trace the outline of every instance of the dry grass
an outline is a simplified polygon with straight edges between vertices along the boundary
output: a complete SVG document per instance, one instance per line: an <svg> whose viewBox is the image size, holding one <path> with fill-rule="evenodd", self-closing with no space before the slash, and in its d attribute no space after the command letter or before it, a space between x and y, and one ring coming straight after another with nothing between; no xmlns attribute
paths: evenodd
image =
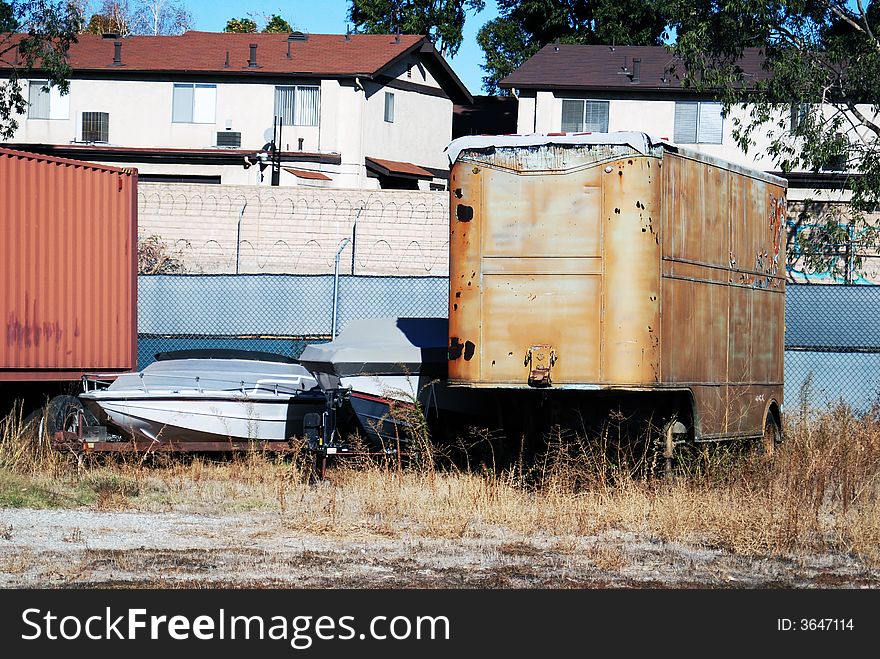
<svg viewBox="0 0 880 659"><path fill-rule="evenodd" d="M0 506L88 506L93 508L197 511L217 513L259 509L276 513L289 530L337 537L496 538L510 532L522 538L546 535L576 547L568 538L590 536L613 529L652 539L726 550L735 554L757 556L794 556L820 552L853 554L872 567L880 563L880 409L858 418L844 406L820 411L802 410L788 421L786 441L771 459L742 446L708 447L689 456L680 474L671 479L643 477L632 465L638 456L609 455L602 436L588 440L559 434L529 466L522 463L498 471L489 460L462 469L435 455L411 465L378 462L342 463L332 468L326 482L310 484L307 461L256 453L223 460L190 457L116 458L86 461L49 450L14 416L7 420L0 433ZM609 569L626 560L619 549L596 546L584 557Z"/></svg>

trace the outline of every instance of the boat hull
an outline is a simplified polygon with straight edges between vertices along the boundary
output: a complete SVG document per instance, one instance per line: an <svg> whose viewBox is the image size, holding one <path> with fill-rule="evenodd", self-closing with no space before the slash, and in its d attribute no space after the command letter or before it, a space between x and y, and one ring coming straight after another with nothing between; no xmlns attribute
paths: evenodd
<svg viewBox="0 0 880 659"><path fill-rule="evenodd" d="M310 412L323 413L326 403L323 394L311 394L285 398L236 397L224 399L213 397L95 395L110 391L83 395L82 398L92 411L133 438L155 441L200 441L247 440L280 441L303 435L303 418Z"/></svg>

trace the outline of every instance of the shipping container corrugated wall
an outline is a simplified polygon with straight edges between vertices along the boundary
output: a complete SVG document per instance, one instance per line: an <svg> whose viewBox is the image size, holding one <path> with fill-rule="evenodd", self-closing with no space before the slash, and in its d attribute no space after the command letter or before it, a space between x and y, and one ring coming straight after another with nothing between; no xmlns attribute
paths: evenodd
<svg viewBox="0 0 880 659"><path fill-rule="evenodd" d="M3 324L0 339L0 381L59 380L76 379L86 371L124 371L134 368L136 361L136 266L137 170L112 168L89 163L0 149L0 318Z"/></svg>

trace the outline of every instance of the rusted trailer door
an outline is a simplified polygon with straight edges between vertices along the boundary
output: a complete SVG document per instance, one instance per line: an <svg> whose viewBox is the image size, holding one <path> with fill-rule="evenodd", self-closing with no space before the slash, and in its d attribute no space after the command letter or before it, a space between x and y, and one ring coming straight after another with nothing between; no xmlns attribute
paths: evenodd
<svg viewBox="0 0 880 659"><path fill-rule="evenodd" d="M450 379L478 386L520 387L551 384L541 380L544 370L554 386L597 387L607 384L640 386L661 381L659 261L659 158L646 157L623 145L577 149L549 146L509 157L496 151L477 163L465 162L453 168L452 182L450 328L453 346L461 345L461 356L450 363Z"/></svg>
<svg viewBox="0 0 880 659"><path fill-rule="evenodd" d="M559 382L599 378L601 317L598 311L602 294L601 223L602 192L600 173L596 168L583 169L573 176L562 176L551 173L525 177L518 172L486 169L480 174L484 185L480 217L482 225L480 270L482 278L484 317L508 321L485 324L482 328L479 350L481 381L525 383L527 379L529 350L538 345L550 346L558 361L553 367L553 378Z"/></svg>

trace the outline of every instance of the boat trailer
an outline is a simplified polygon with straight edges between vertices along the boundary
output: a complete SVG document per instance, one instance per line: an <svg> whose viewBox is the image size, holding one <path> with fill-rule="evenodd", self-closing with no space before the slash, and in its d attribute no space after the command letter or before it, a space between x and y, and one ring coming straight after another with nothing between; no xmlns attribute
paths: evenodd
<svg viewBox="0 0 880 659"><path fill-rule="evenodd" d="M397 454L396 450L390 448L383 451L364 451L347 443L342 437L339 426L338 413L348 400L351 392L350 388L325 389L326 407L322 413L312 412L304 416L304 437L277 441L255 439L243 440L201 441L176 441L172 438L161 440L139 440L112 433L105 425L88 425L83 409L79 409L70 425L71 429L56 432L53 438L53 448L81 454L134 453L190 453L251 451L295 454L307 451L313 459L316 477L324 479L328 462L332 458L348 456L382 455L387 456Z"/></svg>

